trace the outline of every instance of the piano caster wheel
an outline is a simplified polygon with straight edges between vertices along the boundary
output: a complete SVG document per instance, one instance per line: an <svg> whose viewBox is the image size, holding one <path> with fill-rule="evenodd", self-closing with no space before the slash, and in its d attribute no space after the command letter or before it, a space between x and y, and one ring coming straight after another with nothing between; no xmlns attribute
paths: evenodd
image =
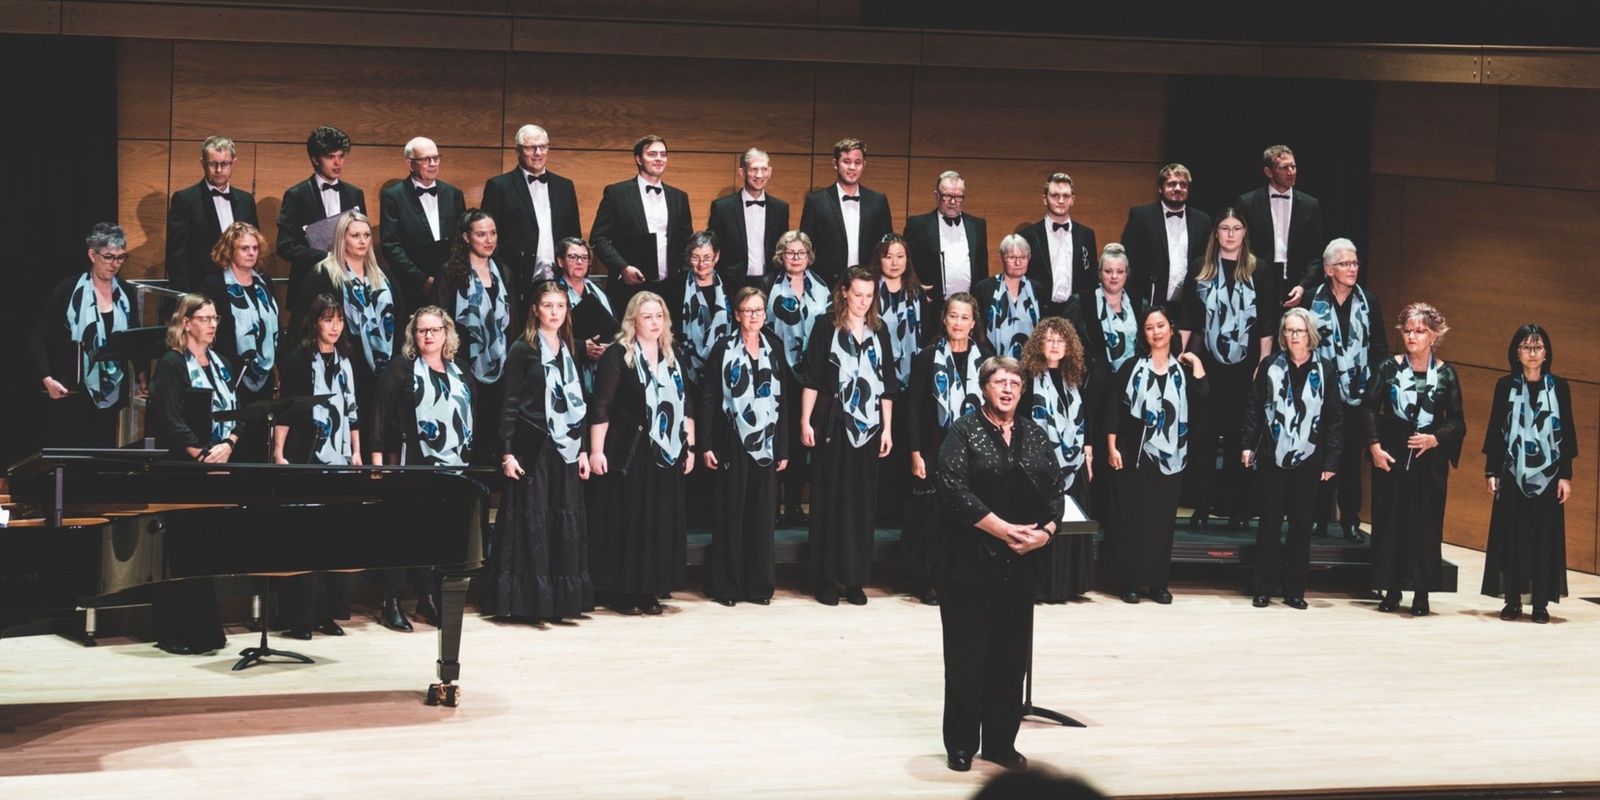
<svg viewBox="0 0 1600 800"><path fill-rule="evenodd" d="M458 707L460 699L460 686L453 684L431 684L427 693L426 704L432 706Z"/></svg>

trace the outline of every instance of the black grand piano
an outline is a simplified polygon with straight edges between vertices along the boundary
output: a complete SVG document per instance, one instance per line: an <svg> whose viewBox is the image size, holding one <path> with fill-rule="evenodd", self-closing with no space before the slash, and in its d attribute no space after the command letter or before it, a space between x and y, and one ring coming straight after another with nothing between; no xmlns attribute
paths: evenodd
<svg viewBox="0 0 1600 800"><path fill-rule="evenodd" d="M161 451L122 449L46 449L11 466L8 477L14 515L9 527L0 528L0 636L27 623L67 615L74 609L114 605L116 596L156 582L195 577L428 566L442 573L437 678L428 693L428 703L455 706L459 699L459 648L468 578L483 565L489 489L464 471L425 467L337 467L259 464L213 465L167 460Z"/></svg>

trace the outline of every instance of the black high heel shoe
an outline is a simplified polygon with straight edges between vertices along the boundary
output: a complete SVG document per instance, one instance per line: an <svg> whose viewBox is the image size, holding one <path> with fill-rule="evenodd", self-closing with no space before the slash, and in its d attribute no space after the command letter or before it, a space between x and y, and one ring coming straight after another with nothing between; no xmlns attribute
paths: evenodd
<svg viewBox="0 0 1600 800"><path fill-rule="evenodd" d="M1384 613L1392 612L1398 609L1401 599L1401 593L1397 590L1385 592L1384 597L1377 607L1377 610Z"/></svg>

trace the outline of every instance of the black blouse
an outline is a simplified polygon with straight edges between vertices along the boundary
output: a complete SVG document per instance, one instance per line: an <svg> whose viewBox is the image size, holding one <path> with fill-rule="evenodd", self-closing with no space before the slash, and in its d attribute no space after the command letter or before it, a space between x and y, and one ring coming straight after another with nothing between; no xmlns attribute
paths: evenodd
<svg viewBox="0 0 1600 800"><path fill-rule="evenodd" d="M1497 381L1482 452L1486 456L1485 475L1498 478L1504 473L1511 402L1510 398L1517 376L1507 374ZM1573 473L1573 462L1579 453L1569 384L1563 378L1552 376L1557 402L1560 408L1561 436L1557 478L1571 480ZM1542 381L1537 385L1529 384L1536 403L1547 404L1549 399L1542 397Z"/></svg>
<svg viewBox="0 0 1600 800"><path fill-rule="evenodd" d="M184 448L193 447L203 449L218 442L213 442L209 431L202 433L194 431L183 415L186 395L191 403L201 404L210 415L210 390L192 390L185 352L168 349L157 361L151 383L147 416L147 426L158 448L169 450L175 457L189 458ZM216 361L223 361L231 374L237 375L233 365L222 355L213 351L214 360L211 366L212 381L216 379ZM243 424L235 427L233 435L238 438L253 434Z"/></svg>
<svg viewBox="0 0 1600 800"><path fill-rule="evenodd" d="M975 526L990 513L1009 523L1046 525L1063 517L1065 500L1059 488L1064 482L1052 446L1041 428L1020 413L1016 414L1009 445L999 429L981 413L966 416L953 423L940 451L937 479L944 502L946 546L940 573L949 581L1031 594L1037 585L1043 559L1042 548L1019 556L999 540ZM1026 488L1019 492L1015 481L1019 472L1030 482L1039 503L1049 510L1048 519L1023 519Z"/></svg>
<svg viewBox="0 0 1600 800"><path fill-rule="evenodd" d="M633 343L612 343L598 362L594 394L588 405L588 425L608 424L605 446L605 454L612 470L625 471L629 456L650 458L649 454L638 455L651 445L644 433L644 425L651 416L647 407L644 384L639 380L637 369L625 363L624 353ZM696 397L685 386L684 418L691 421L696 415ZM678 366L680 370L684 367L679 360Z"/></svg>

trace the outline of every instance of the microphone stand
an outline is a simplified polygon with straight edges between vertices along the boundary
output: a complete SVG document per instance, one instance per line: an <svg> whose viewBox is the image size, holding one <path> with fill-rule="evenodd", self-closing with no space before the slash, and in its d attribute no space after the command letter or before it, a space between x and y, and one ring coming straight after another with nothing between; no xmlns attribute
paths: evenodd
<svg viewBox="0 0 1600 800"><path fill-rule="evenodd" d="M1034 705L1032 697L1033 679L1034 629L1031 625L1028 645L1027 668L1025 674L1025 692L1022 709L1022 718L1036 717L1051 721L1067 727L1086 728L1085 724L1067 715L1050 709ZM1091 535L1096 527L1092 522L1085 530L1066 531L1068 523L1063 520L1057 520L1057 535ZM1063 496L1065 502L1076 508L1076 502L1069 496Z"/></svg>

